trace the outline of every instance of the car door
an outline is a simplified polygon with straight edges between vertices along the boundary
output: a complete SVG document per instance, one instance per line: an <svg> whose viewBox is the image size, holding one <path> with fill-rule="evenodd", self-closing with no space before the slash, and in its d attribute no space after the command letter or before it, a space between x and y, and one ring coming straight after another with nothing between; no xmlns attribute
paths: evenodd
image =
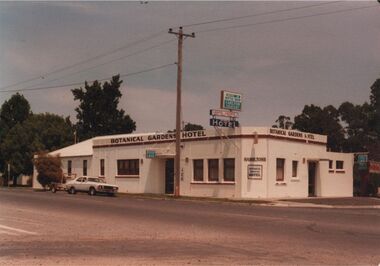
<svg viewBox="0 0 380 266"><path fill-rule="evenodd" d="M89 187L88 178L84 177L83 178L81 184L81 191L88 191Z"/></svg>

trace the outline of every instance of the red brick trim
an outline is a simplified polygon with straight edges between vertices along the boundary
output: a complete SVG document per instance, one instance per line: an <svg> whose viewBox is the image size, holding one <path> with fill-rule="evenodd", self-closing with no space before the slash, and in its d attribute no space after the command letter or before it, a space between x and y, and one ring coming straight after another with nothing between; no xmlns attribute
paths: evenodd
<svg viewBox="0 0 380 266"><path fill-rule="evenodd" d="M189 184L194 185L234 185L237 183L233 182L192 182Z"/></svg>
<svg viewBox="0 0 380 266"><path fill-rule="evenodd" d="M140 176L136 175L116 175L115 178L122 178L131 179L140 178Z"/></svg>
<svg viewBox="0 0 380 266"><path fill-rule="evenodd" d="M102 145L94 145L93 148L107 148L112 147L131 146L159 144L168 143L174 143L176 139L172 140L154 141L149 141L134 143L125 143L112 145L108 144ZM271 139L286 140L290 141L306 143L325 146L327 144L326 143L315 141L302 139L288 138L290 137L275 136L266 134L257 135L259 139ZM216 140L223 138L224 137L218 136L214 136L210 137L203 137L187 139L181 139L181 143L182 142L201 141ZM232 139L254 139L256 135L252 134L242 134L238 135L232 135L226 136L227 138Z"/></svg>

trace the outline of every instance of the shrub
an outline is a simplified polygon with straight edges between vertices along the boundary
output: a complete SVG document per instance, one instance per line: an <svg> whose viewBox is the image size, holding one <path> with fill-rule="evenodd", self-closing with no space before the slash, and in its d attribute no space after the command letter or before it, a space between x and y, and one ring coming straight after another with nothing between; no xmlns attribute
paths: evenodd
<svg viewBox="0 0 380 266"><path fill-rule="evenodd" d="M61 159L60 160L59 155L55 156L50 155L46 153L39 153L37 158L34 160L34 164L38 173L37 178L38 182L44 187L48 186L49 185L53 182L61 182L61 180L63 175Z"/></svg>

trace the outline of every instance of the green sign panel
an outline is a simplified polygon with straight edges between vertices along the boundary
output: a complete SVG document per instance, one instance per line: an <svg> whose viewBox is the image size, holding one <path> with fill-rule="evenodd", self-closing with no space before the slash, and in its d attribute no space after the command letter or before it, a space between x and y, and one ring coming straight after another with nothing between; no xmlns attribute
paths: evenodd
<svg viewBox="0 0 380 266"><path fill-rule="evenodd" d="M242 107L242 95L240 94L226 91L222 91L221 94L221 107L222 109L226 109L238 111L241 111Z"/></svg>
<svg viewBox="0 0 380 266"><path fill-rule="evenodd" d="M357 158L358 168L360 170L367 170L368 166L368 155L366 154L359 154L358 156L357 154Z"/></svg>
<svg viewBox="0 0 380 266"><path fill-rule="evenodd" d="M155 158L156 156L156 152L152 150L147 150L146 153L146 158Z"/></svg>

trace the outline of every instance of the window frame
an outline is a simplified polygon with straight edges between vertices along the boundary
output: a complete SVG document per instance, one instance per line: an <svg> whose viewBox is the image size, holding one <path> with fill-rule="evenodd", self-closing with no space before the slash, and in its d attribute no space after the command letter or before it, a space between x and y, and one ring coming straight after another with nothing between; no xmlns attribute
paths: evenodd
<svg viewBox="0 0 380 266"><path fill-rule="evenodd" d="M223 182L235 182L235 168L236 170L235 158L223 158ZM234 170L232 172L233 174L232 178L233 179L229 180L226 175L228 168L227 170L228 163L225 162L232 161L233 163L233 165L228 166Z"/></svg>
<svg viewBox="0 0 380 266"><path fill-rule="evenodd" d="M83 165L82 172L83 176L87 176L88 172L88 160L83 160L82 167Z"/></svg>
<svg viewBox="0 0 380 266"><path fill-rule="evenodd" d="M100 167L99 171L100 169L99 176L100 176L104 177L105 175L105 159L100 159Z"/></svg>
<svg viewBox="0 0 380 266"><path fill-rule="evenodd" d="M219 181L219 159L215 158L209 158L211 159L207 159L208 173L207 177L207 181L211 183L218 183ZM215 170L216 170L216 178L212 179L211 178L212 169ZM211 169L210 164L212 161L213 163L214 164L215 164L216 161L216 165L215 165L211 165L213 166Z"/></svg>
<svg viewBox="0 0 380 266"><path fill-rule="evenodd" d="M204 182L204 160L202 159L193 159L193 181L196 182ZM196 162L201 162L201 169L197 169L196 166L197 166ZM198 178L197 173L201 173L201 178L197 179Z"/></svg>
<svg viewBox="0 0 380 266"><path fill-rule="evenodd" d="M117 162L117 176L122 176L120 177L127 176L139 176L140 174L140 160L138 159L118 159ZM131 166L133 163L133 168L131 168ZM123 166L122 169L120 166L122 165ZM120 172L121 168L122 170L124 171Z"/></svg>
<svg viewBox="0 0 380 266"><path fill-rule="evenodd" d="M298 177L298 170L299 164L298 162L300 161L296 160L292 160L292 178L297 179Z"/></svg>
<svg viewBox="0 0 380 266"><path fill-rule="evenodd" d="M285 162L286 162L285 158L276 158L276 182L284 182L285 180ZM282 177L280 180L279 177L278 173L279 169L279 164L280 160L282 163L281 167L282 169Z"/></svg>
<svg viewBox="0 0 380 266"><path fill-rule="evenodd" d="M71 176L72 174L72 160L68 160L67 163L67 172L68 176Z"/></svg>
<svg viewBox="0 0 380 266"><path fill-rule="evenodd" d="M336 160L335 167L336 170L344 170L344 161L342 160ZM341 166L340 164L341 162Z"/></svg>

